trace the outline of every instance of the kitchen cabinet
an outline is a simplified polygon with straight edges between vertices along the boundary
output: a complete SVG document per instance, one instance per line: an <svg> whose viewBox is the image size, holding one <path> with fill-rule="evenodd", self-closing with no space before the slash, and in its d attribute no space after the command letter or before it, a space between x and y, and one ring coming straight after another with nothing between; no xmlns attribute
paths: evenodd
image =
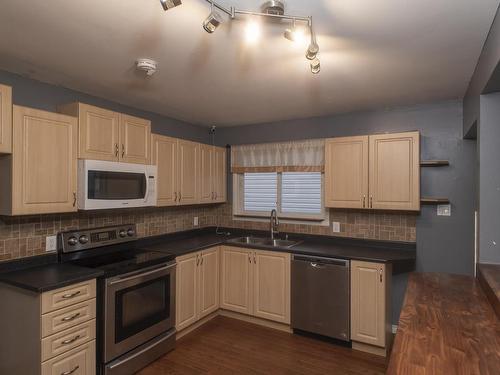
<svg viewBox="0 0 500 375"><path fill-rule="evenodd" d="M216 247L198 252L177 257L176 284L176 330L180 331L219 309L219 248Z"/></svg>
<svg viewBox="0 0 500 375"><path fill-rule="evenodd" d="M405 133L376 135L369 137L369 164L370 208L377 209L420 210L420 165L419 136L418 132Z"/></svg>
<svg viewBox="0 0 500 375"><path fill-rule="evenodd" d="M18 106L13 106L13 154L0 158L0 194L3 198L0 203L0 215L18 215L69 212L76 211L77 159L77 121L74 117Z"/></svg>
<svg viewBox="0 0 500 375"><path fill-rule="evenodd" d="M226 149L219 147L202 144L200 146L200 175L199 179L200 189L200 203L220 203L226 201L226 188L227 184L226 177Z"/></svg>
<svg viewBox="0 0 500 375"><path fill-rule="evenodd" d="M326 200L325 204L327 207L342 208L366 208L368 193L368 136L360 136L358 137L347 137L328 139L325 144L325 192Z"/></svg>
<svg viewBox="0 0 500 375"><path fill-rule="evenodd" d="M157 166L158 170L157 181L157 206L185 205L198 203L198 169L200 145L196 143L154 134L152 137L152 163Z"/></svg>
<svg viewBox="0 0 500 375"><path fill-rule="evenodd" d="M0 374L11 374L53 375L77 373L83 375L96 375L96 349L95 345L96 331L96 280L93 279L42 293L28 293L22 289L5 284L0 284L0 297L3 302L2 307L2 319L0 323L0 328L4 344L0 353Z"/></svg>
<svg viewBox="0 0 500 375"><path fill-rule="evenodd" d="M64 105L58 107L59 112L78 118L78 135L79 141L78 158L85 159L126 162L127 163L150 164L150 156L151 128L150 121L136 117L78 102Z"/></svg>
<svg viewBox="0 0 500 375"><path fill-rule="evenodd" d="M222 247L221 283L221 308L286 324L290 324L290 253L285 253L246 249L234 247Z"/></svg>
<svg viewBox="0 0 500 375"><path fill-rule="evenodd" d="M377 263L352 260L351 263L351 340L355 343L362 343L359 349L385 355L391 338L392 338L390 320L391 308L391 296L390 291L392 270L390 264ZM353 349L357 345L353 345Z"/></svg>
<svg viewBox="0 0 500 375"><path fill-rule="evenodd" d="M0 85L0 154L10 154L12 151L12 91L11 87L4 85Z"/></svg>
<svg viewBox="0 0 500 375"><path fill-rule="evenodd" d="M413 132L327 139L325 146L325 206L336 208L357 208L414 211L420 210L420 167L419 132Z"/></svg>

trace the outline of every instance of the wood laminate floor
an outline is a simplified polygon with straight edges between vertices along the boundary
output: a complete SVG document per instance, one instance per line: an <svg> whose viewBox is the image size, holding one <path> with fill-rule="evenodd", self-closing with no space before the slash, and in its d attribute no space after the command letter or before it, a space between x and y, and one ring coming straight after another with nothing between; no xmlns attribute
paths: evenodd
<svg viewBox="0 0 500 375"><path fill-rule="evenodd" d="M139 375L184 374L385 374L387 363L386 359L311 338L287 333L222 316L218 316L211 321L177 341L177 348L141 371Z"/></svg>

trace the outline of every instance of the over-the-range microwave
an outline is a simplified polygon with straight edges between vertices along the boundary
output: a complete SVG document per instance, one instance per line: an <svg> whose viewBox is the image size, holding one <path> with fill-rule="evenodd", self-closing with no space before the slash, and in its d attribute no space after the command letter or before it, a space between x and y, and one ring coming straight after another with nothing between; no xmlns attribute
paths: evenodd
<svg viewBox="0 0 500 375"><path fill-rule="evenodd" d="M157 179L157 167L152 165L135 164L127 163L92 160L78 160L78 208L82 210L108 209L119 208L155 206L157 201L157 193L156 189Z"/></svg>

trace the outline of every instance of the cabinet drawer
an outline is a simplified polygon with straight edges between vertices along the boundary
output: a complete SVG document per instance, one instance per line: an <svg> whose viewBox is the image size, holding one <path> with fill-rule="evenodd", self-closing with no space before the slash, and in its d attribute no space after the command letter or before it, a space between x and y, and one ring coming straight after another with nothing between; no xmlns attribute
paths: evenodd
<svg viewBox="0 0 500 375"><path fill-rule="evenodd" d="M95 341L91 341L78 347L52 359L43 363L42 364L42 375L95 375Z"/></svg>
<svg viewBox="0 0 500 375"><path fill-rule="evenodd" d="M96 322L92 320L48 337L42 339L42 362L61 354L82 344L91 340L95 339Z"/></svg>
<svg viewBox="0 0 500 375"><path fill-rule="evenodd" d="M95 318L96 316L96 301L95 298L65 308L42 315L42 338L75 326L79 324Z"/></svg>
<svg viewBox="0 0 500 375"><path fill-rule="evenodd" d="M96 280L91 280L76 284L66 287L47 292L42 294L42 314L46 313L65 307L96 297Z"/></svg>

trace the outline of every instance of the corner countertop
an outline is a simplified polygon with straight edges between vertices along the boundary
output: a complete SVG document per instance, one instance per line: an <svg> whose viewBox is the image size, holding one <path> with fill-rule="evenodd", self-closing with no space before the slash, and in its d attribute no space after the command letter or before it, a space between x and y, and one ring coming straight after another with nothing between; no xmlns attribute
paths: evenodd
<svg viewBox="0 0 500 375"><path fill-rule="evenodd" d="M470 276L435 273L412 273L410 276L396 336L392 350L387 375L408 374L497 374L500 367L500 322L481 288L478 280Z"/></svg>
<svg viewBox="0 0 500 375"><path fill-rule="evenodd" d="M98 277L102 275L103 271L77 266L70 264L63 264L55 263L21 269L15 271L0 273L0 282L8 284L37 293L41 293Z"/></svg>

